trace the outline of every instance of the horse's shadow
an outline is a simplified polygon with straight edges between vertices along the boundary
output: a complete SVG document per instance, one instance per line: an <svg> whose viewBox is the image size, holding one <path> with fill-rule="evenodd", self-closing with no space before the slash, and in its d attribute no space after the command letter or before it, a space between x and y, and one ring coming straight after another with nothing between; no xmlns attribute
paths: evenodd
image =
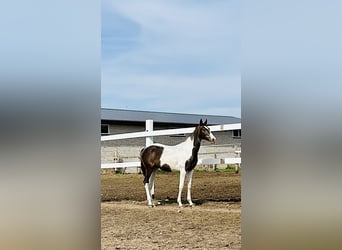
<svg viewBox="0 0 342 250"><path fill-rule="evenodd" d="M216 199L194 199L192 200L194 205L197 206L203 205L204 204L208 202L241 202L241 198L239 197L228 197L230 198ZM177 199L175 198L168 198L164 199L156 199L159 205L178 204ZM182 201L184 206L188 206L189 205L187 201Z"/></svg>
<svg viewBox="0 0 342 250"><path fill-rule="evenodd" d="M163 205L176 204L178 205L177 199L175 198L169 198L165 199L159 199L161 200L157 199L156 201L157 201L159 205ZM194 205L195 205L195 206L204 204L207 201L200 199L195 199L197 200L192 200ZM182 201L184 206L188 206L189 205L187 201Z"/></svg>

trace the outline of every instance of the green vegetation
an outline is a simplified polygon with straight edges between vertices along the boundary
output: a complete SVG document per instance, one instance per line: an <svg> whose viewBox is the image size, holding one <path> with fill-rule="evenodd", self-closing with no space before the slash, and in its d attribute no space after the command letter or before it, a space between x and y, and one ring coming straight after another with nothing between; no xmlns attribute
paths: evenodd
<svg viewBox="0 0 342 250"><path fill-rule="evenodd" d="M225 168L220 168L220 169L218 168L214 170L213 168L209 169L201 169L195 168L194 172L220 172L218 173L225 172L235 172L235 166L234 164L230 164ZM157 170L157 174L171 174L176 173L179 171L166 172L161 170Z"/></svg>
<svg viewBox="0 0 342 250"><path fill-rule="evenodd" d="M199 173L204 172L202 173L213 172L221 173L230 172L235 172L235 165L233 164L228 164L226 168L216 168L215 170L212 168L203 169L195 168L194 171ZM160 174L165 175L171 175L178 174L179 171L166 172L161 170L157 170L157 174L160 175ZM115 174L121 174L121 171L116 171ZM130 173L126 173L124 174L128 174ZM141 173L140 173L141 175L143 174Z"/></svg>
<svg viewBox="0 0 342 250"><path fill-rule="evenodd" d="M229 166L228 164L226 168L216 168L215 170L211 169L210 170L208 169L196 169L195 167L195 172L235 172L235 166L234 164L230 164Z"/></svg>

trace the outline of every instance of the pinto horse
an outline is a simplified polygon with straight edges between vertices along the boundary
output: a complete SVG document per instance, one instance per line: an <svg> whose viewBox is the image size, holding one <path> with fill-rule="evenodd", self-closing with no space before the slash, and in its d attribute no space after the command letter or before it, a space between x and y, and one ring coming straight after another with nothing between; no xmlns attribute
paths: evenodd
<svg viewBox="0 0 342 250"><path fill-rule="evenodd" d="M188 178L187 195L187 200L190 206L194 206L191 197L191 188L193 172L198 160L198 154L202 140L206 140L215 144L216 138L211 132L207 124L207 119L204 123L201 118L199 125L197 125L193 133L183 142L174 146L168 146L156 143L142 149L140 153L141 167L144 176L144 180L143 182L145 187L148 205L150 207L155 206L152 200L154 197L154 182L155 174L158 169L169 172L173 170L181 171L180 172L179 191L177 201L180 207L182 208L181 195L184 184L185 176Z"/></svg>

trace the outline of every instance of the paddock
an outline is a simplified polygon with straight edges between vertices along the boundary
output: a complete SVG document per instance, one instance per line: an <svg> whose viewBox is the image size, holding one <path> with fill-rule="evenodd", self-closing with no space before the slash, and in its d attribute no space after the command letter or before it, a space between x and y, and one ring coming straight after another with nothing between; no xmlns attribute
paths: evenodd
<svg viewBox="0 0 342 250"><path fill-rule="evenodd" d="M155 181L156 194L155 200L159 204L153 208L147 207L145 190L142 184L143 174L101 174L101 245L103 250L118 249L191 249L195 248L202 249L241 249L241 190L240 175L234 172L200 172L196 171L193 176L192 196L195 206L191 209L188 205L180 209L176 201L177 197L179 178L179 173L175 172L167 173L157 173Z"/></svg>

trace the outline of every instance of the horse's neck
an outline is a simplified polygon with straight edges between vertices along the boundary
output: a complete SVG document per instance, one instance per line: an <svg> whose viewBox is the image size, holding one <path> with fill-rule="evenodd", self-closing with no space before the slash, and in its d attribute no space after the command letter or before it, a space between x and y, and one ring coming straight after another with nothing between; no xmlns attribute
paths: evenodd
<svg viewBox="0 0 342 250"><path fill-rule="evenodd" d="M195 167L197 165L198 157L198 153L200 148L201 140L200 140L194 136L191 136L191 143L192 145L191 154L187 160L186 159L185 166L185 170L188 171L192 171Z"/></svg>
<svg viewBox="0 0 342 250"><path fill-rule="evenodd" d="M191 152L191 151L193 147L193 139L190 135L185 141L179 144L185 151L190 152Z"/></svg>
<svg viewBox="0 0 342 250"><path fill-rule="evenodd" d="M201 140L200 140L194 136L192 135L193 136L188 137L187 141L188 141L189 148L191 148L192 156L194 156L198 154L201 144Z"/></svg>
<svg viewBox="0 0 342 250"><path fill-rule="evenodd" d="M185 151L187 152L191 152L195 147L198 148L199 148L200 144L199 146L198 143L194 142L194 138L191 136L189 136L186 140L181 143L177 145L176 146L176 147L181 148Z"/></svg>

